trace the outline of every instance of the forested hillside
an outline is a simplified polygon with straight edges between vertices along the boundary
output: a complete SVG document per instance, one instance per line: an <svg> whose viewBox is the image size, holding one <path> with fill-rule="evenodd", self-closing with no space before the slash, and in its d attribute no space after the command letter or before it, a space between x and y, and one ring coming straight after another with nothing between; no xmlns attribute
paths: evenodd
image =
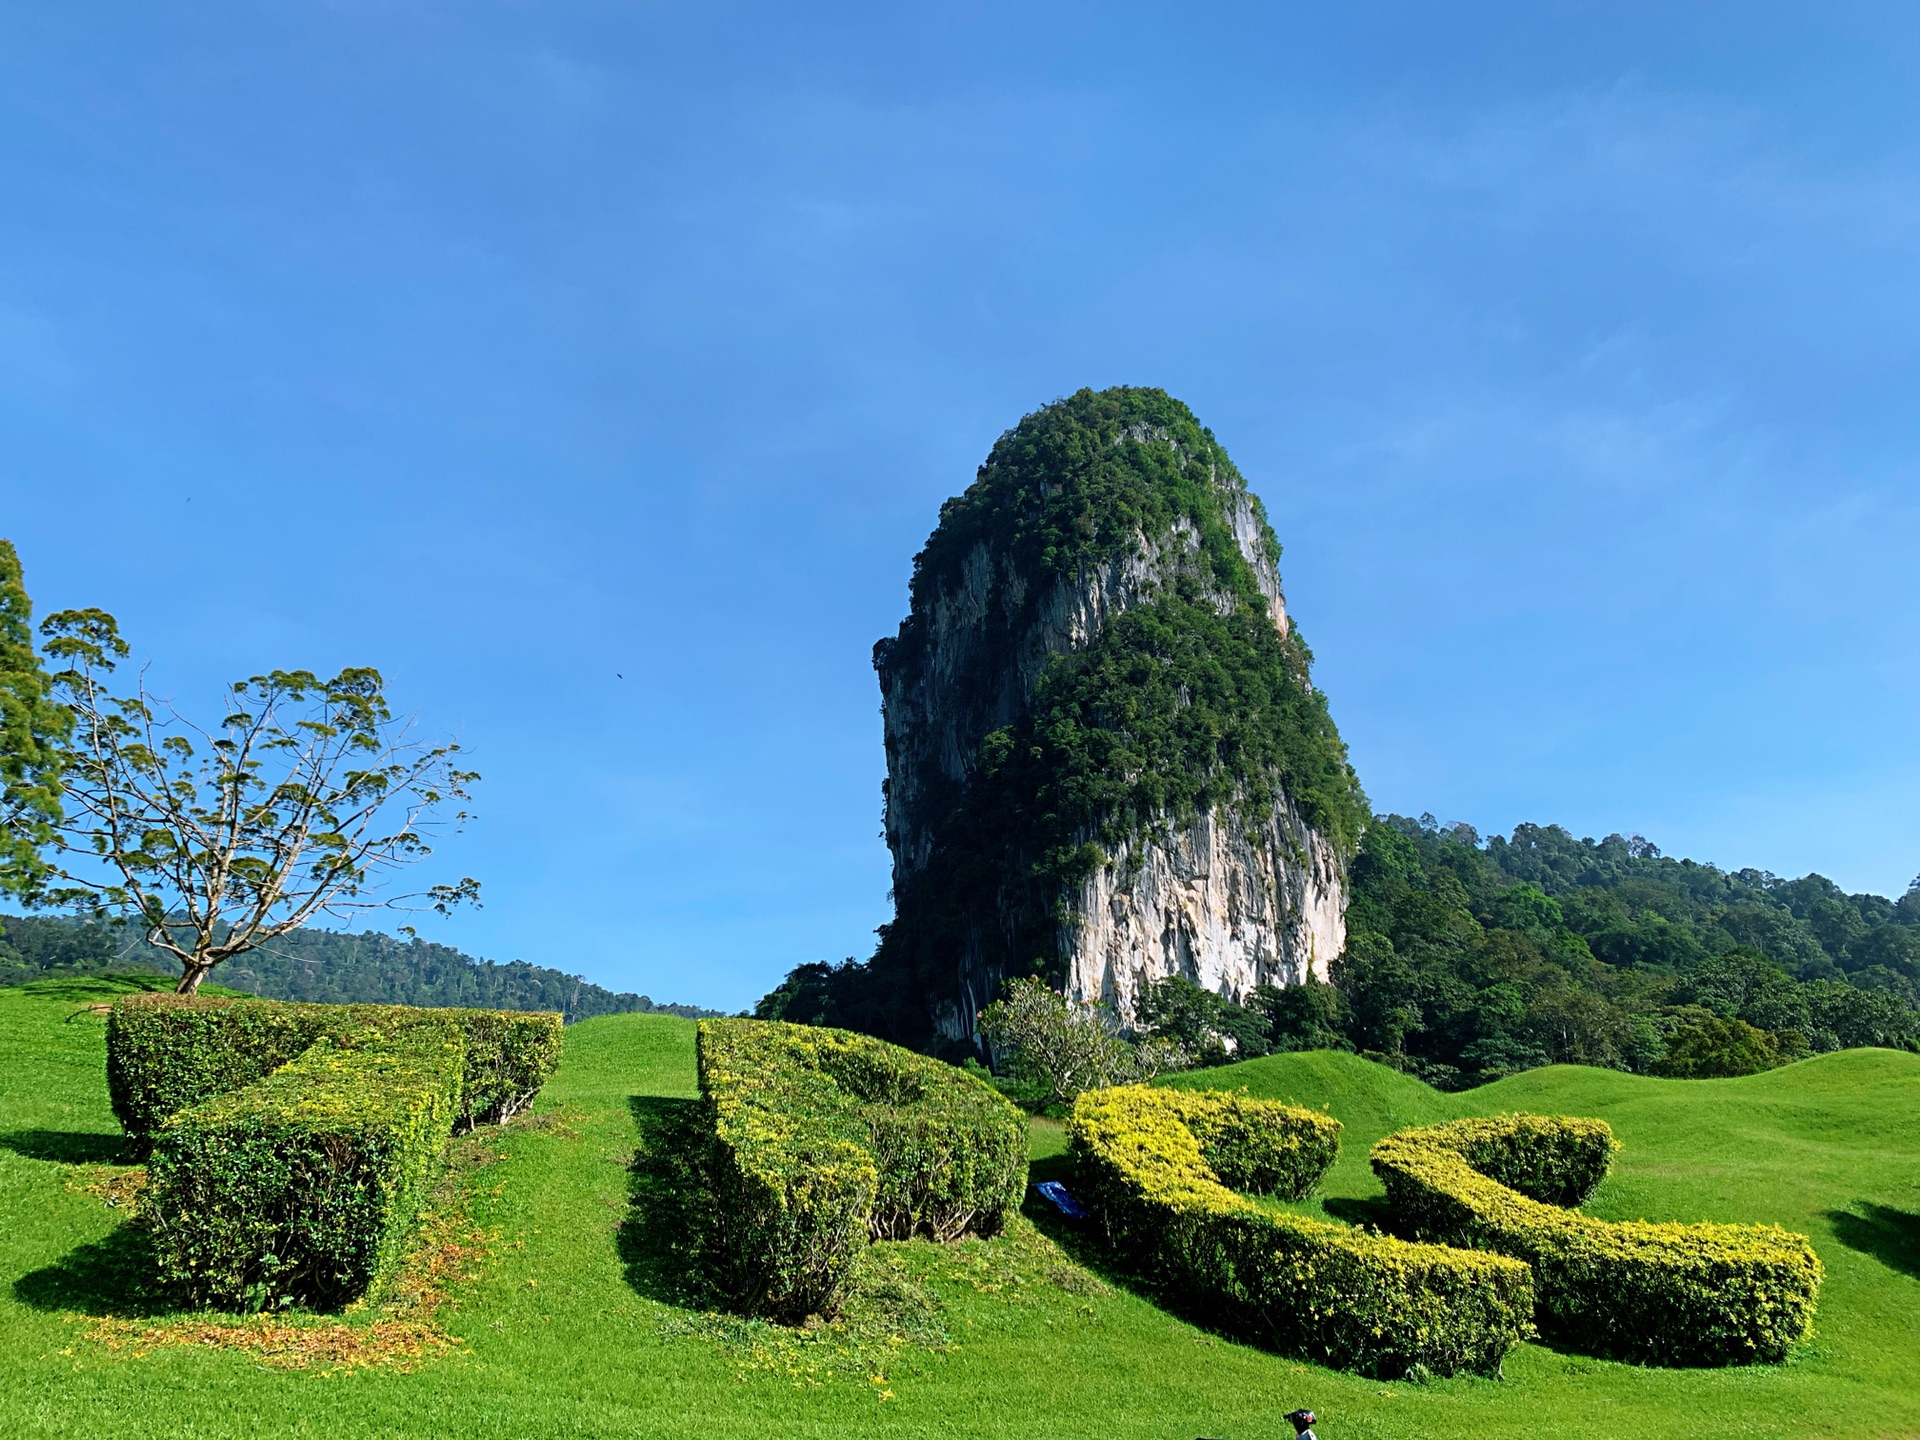
<svg viewBox="0 0 1920 1440"><path fill-rule="evenodd" d="M503 964L479 960L447 946L372 932L349 934L303 928L221 966L213 982L275 999L337 1003L380 1003L561 1011L570 1022L596 1015L661 1012L695 1018L718 1013L693 1006L655 1003L648 996L615 992L565 972L520 961ZM138 969L178 975L179 969L148 948L134 930L61 918L0 916L0 986L51 976L77 976Z"/></svg>
<svg viewBox="0 0 1920 1440"><path fill-rule="evenodd" d="M1667 857L1642 838L1577 839L1560 827L1526 825L1484 841L1469 828L1389 815L1371 827L1354 866L1349 945L1334 974L1333 1021L1350 1045L1388 1056L1442 1084L1474 1083L1546 1063L1565 1061L1672 1074L1738 1072L1816 1052L1865 1045L1904 1046L1920 1035L1920 887L1896 901L1872 894L1849 895L1818 874L1790 881L1753 868L1734 871Z"/></svg>
<svg viewBox="0 0 1920 1440"><path fill-rule="evenodd" d="M1327 982L1263 988L1230 999L1177 975L1144 987L1135 1032L1171 1041L1199 1066L1281 1051L1340 1048L1360 1051L1445 1088L1458 1089L1557 1061L1676 1076L1743 1075L1813 1053L1863 1046L1920 1048L1920 883L1897 901L1873 894L1849 895L1818 874L1796 879L1669 858L1641 837L1578 840L1562 827L1529 825L1484 840L1470 828L1388 815L1371 823L1352 867L1347 946ZM798 966L755 1010L762 1017L868 1028L866 966Z"/></svg>

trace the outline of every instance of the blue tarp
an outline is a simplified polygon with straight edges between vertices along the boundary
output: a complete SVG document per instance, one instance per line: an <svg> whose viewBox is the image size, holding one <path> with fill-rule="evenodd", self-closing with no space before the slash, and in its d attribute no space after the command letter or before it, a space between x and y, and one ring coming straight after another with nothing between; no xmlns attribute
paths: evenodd
<svg viewBox="0 0 1920 1440"><path fill-rule="evenodd" d="M1088 1213L1071 1195L1062 1183L1054 1181L1043 1181L1035 1184L1035 1190L1068 1217L1076 1220L1086 1218Z"/></svg>

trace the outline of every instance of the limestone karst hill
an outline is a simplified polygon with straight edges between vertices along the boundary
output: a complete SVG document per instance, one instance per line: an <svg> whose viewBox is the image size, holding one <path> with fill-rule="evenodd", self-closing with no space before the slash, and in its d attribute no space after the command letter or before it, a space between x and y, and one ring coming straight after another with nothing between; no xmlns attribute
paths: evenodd
<svg viewBox="0 0 1920 1440"><path fill-rule="evenodd" d="M949 502L915 565L907 620L876 648L888 763L886 833L892 851L896 915L872 964L872 983L891 997L890 1029L901 1039L963 1038L1009 974L1038 973L1080 999L1106 1001L1127 1015L1141 980L1179 973L1228 995L1324 975L1343 945L1346 864L1368 812L1323 696L1309 681L1309 653L1285 610L1274 531L1227 454L1181 402L1156 389L1081 390L1028 416L997 442L971 488Z"/></svg>

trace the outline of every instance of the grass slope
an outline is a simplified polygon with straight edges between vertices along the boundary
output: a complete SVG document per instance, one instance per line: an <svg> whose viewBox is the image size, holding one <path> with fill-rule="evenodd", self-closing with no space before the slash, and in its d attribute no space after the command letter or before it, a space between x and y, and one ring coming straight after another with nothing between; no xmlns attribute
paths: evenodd
<svg viewBox="0 0 1920 1440"><path fill-rule="evenodd" d="M1736 1082L1663 1082L1570 1067L1533 1072L1475 1092L1447 1096L1347 1055L1282 1056L1179 1079L1328 1106L1349 1127L1324 1208L1349 1219L1370 1213L1366 1145L1395 1126L1517 1107L1605 1116L1628 1147L1592 1207L1599 1215L1776 1220L1811 1233L1829 1270L1816 1341L1786 1367L1719 1372L1642 1370L1527 1346L1508 1362L1506 1381L1454 1380L1422 1387L1361 1381L1222 1341L1117 1288L1099 1288L1023 1224L1012 1237L943 1253L923 1245L884 1248L886 1272L934 1301L950 1346L884 1345L861 1374L817 1366L775 1333L703 1320L660 1297L623 1241L637 1119L693 1093L692 1025L666 1016L607 1016L572 1028L563 1066L531 1122L496 1133L495 1162L475 1174L474 1217L496 1238L480 1275L455 1287L444 1319L460 1348L412 1373L276 1371L239 1352L191 1348L112 1352L84 1337L92 1318L125 1301L123 1216L80 1187L119 1151L103 1084L103 1018L83 1007L112 997L103 981L0 990L0 1435L473 1437L941 1435L1179 1440L1192 1436L1287 1437L1280 1413L1302 1402L1320 1411L1322 1437L1913 1436L1920 1419L1920 1056L1849 1052ZM1036 1153L1057 1148L1057 1130L1037 1128Z"/></svg>

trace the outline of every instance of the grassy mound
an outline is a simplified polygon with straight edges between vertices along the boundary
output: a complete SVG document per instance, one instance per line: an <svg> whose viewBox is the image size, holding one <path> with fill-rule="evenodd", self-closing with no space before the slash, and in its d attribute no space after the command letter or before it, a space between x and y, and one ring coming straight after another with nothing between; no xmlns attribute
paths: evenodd
<svg viewBox="0 0 1920 1440"><path fill-rule="evenodd" d="M644 1128L694 1097L693 1025L665 1016L603 1017L570 1029L563 1064L529 1117L497 1133L471 1190L471 1218L491 1255L449 1286L437 1318L455 1343L419 1367L274 1369L258 1348L150 1340L170 1319L143 1307L124 1199L131 1187L104 1086L104 984L55 982L0 991L0 1432L12 1436L598 1436L1047 1436L1151 1440L1195 1434L1262 1440L1287 1433L1278 1415L1302 1403L1321 1414L1320 1434L1349 1437L1697 1437L1900 1436L1920 1430L1920 1057L1849 1051L1737 1081L1665 1082L1570 1067L1532 1072L1477 1091L1445 1096L1347 1055L1285 1056L1184 1079L1325 1106L1345 1124L1341 1158L1304 1211L1364 1219L1380 1191L1365 1162L1372 1141L1401 1126L1516 1110L1604 1117L1625 1146L1587 1210L1607 1218L1777 1222L1811 1235L1827 1271L1815 1339L1780 1368L1701 1372L1646 1369L1525 1345L1508 1356L1505 1382L1461 1378L1419 1385L1362 1380L1224 1341L1088 1274L1022 1221L991 1242L877 1244L861 1333L718 1325L673 1300L636 1247L628 1163ZM346 1347L355 1337L300 1330L295 1316L246 1332L261 1343Z"/></svg>

